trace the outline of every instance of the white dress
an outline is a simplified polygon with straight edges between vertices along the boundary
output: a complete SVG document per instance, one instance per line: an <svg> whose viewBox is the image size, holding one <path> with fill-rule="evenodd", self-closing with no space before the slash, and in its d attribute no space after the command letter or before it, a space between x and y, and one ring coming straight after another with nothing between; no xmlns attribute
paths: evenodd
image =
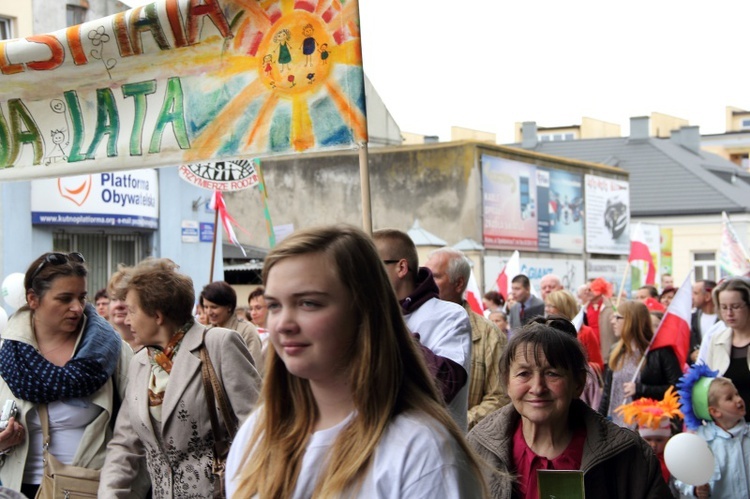
<svg viewBox="0 0 750 499"><path fill-rule="evenodd" d="M388 426L375 451L372 464L364 479L361 490L353 496L384 499L401 499L476 498L481 497L481 482L474 474L463 452L457 443L443 427L426 415L410 413L397 416ZM295 490L292 499L307 499L311 497L320 471L324 467L327 453L341 429L345 427L353 415L331 428L315 432L309 440ZM236 480L241 470L241 463L248 441L254 430L258 415L257 410L241 427L232 445L227 462L227 497L234 498L238 484Z"/></svg>

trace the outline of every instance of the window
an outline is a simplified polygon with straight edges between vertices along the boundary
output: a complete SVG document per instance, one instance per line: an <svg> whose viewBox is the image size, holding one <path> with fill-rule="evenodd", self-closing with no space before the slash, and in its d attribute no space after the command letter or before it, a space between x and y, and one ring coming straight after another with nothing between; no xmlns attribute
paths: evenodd
<svg viewBox="0 0 750 499"><path fill-rule="evenodd" d="M106 287L109 277L116 271L119 264L131 266L148 256L149 235L141 233L127 234L82 234L62 232L55 232L53 239L53 251L67 252L78 251L84 255L88 272L88 292L91 297L98 290Z"/></svg>
<svg viewBox="0 0 750 499"><path fill-rule="evenodd" d="M66 5L66 18L67 26L72 26L76 25L81 24L85 21L87 10L86 8L78 5Z"/></svg>
<svg viewBox="0 0 750 499"><path fill-rule="evenodd" d="M0 40L13 38L12 26L11 19L3 17L0 17Z"/></svg>
<svg viewBox="0 0 750 499"><path fill-rule="evenodd" d="M741 122L740 128L743 129L750 129L750 119L742 119Z"/></svg>
<svg viewBox="0 0 750 499"><path fill-rule="evenodd" d="M695 281L708 280L718 281L718 277L719 275L715 252L697 252L693 254L693 264Z"/></svg>

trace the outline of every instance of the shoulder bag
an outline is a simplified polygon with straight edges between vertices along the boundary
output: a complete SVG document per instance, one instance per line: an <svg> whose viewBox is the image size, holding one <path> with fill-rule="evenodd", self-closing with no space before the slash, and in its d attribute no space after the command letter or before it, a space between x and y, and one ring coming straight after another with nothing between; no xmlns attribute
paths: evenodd
<svg viewBox="0 0 750 499"><path fill-rule="evenodd" d="M81 467L63 464L49 452L50 437L48 409L46 404L40 404L37 408L43 432L44 441L43 450L43 473L42 480L35 499L63 499L86 498L96 498L100 479L100 471Z"/></svg>
<svg viewBox="0 0 750 499"><path fill-rule="evenodd" d="M214 443L214 454L212 472L214 476L214 499L225 499L225 467L230 445L237 432L238 426L237 419L230 407L223 386L216 374L205 343L205 329L203 343L200 349L201 367L202 377L212 430ZM220 427L217 414L217 401L219 412L223 420L225 431Z"/></svg>

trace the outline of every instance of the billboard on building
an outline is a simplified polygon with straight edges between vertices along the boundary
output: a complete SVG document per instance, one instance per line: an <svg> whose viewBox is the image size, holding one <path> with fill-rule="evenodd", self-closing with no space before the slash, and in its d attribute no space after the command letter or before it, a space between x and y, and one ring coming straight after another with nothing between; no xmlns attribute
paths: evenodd
<svg viewBox="0 0 750 499"><path fill-rule="evenodd" d="M530 164L483 154L482 161L483 208L483 232L484 246L490 248L510 248L530 250L536 250L538 245L537 227L538 223L537 212L536 167Z"/></svg>
<svg viewBox="0 0 750 499"><path fill-rule="evenodd" d="M38 225L73 226L87 226L158 229L159 215L159 202L158 175L154 169L132 171L110 172L51 179L35 180L31 182L31 212L32 224Z"/></svg>
<svg viewBox="0 0 750 499"><path fill-rule="evenodd" d="M585 283L584 263L582 259L529 258L526 254L522 254L519 261L521 273L529 277L532 288L539 294L541 287L541 279L544 275L553 274L559 276L564 288L575 294L579 285ZM486 255L484 259L484 292L497 289L496 280L509 258ZM503 295L507 294L502 290Z"/></svg>
<svg viewBox="0 0 750 499"><path fill-rule="evenodd" d="M583 182L582 175L560 170L537 168L538 229L538 250L543 251L573 253L582 253L584 246L584 215Z"/></svg>
<svg viewBox="0 0 750 499"><path fill-rule="evenodd" d="M592 175L585 175L585 190L586 250L590 253L628 255L630 250L630 235L629 231L630 211L629 183L626 181Z"/></svg>

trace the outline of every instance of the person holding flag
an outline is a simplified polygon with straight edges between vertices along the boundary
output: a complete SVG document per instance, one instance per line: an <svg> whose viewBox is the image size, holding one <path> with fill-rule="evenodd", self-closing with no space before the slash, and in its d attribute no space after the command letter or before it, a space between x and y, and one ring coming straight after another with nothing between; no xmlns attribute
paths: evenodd
<svg viewBox="0 0 750 499"><path fill-rule="evenodd" d="M612 317L612 323L617 341L614 346L608 362L603 393L599 408L601 414L611 418L617 425L626 426L623 417L615 412L617 407L642 397L661 399L671 384L675 385L682 374L681 366L685 361L680 362L673 348L666 348L670 344L661 338L659 343L652 342L654 335L648 309L641 301L627 301L622 303ZM666 315L659 330L661 332L667 319ZM688 351L685 345L685 356ZM685 339L689 338L689 330Z"/></svg>

